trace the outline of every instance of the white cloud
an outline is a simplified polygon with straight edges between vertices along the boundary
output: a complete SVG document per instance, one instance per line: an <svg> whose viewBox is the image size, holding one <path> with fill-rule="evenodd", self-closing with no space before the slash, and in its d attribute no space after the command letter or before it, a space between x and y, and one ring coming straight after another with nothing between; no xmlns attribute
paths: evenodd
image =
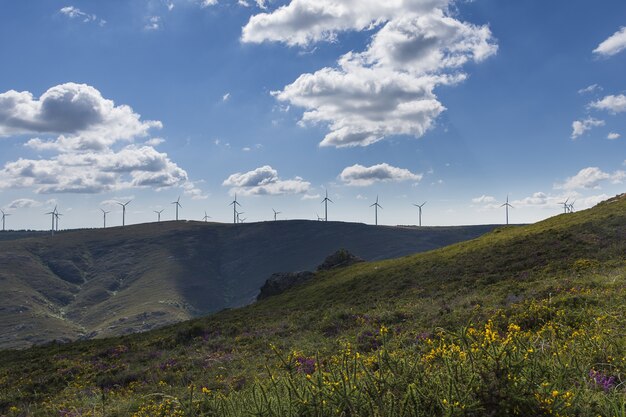
<svg viewBox="0 0 626 417"><path fill-rule="evenodd" d="M626 172L618 170L611 174L603 171L597 167L588 167L582 169L575 175L566 179L566 181L562 184L556 184L554 188L559 189L571 190L580 189L599 189L601 183L608 180L614 183L621 183L626 176Z"/></svg>
<svg viewBox="0 0 626 417"><path fill-rule="evenodd" d="M161 17L159 16L151 16L148 20L148 21L144 27L145 30L151 30L149 31L159 30L162 26L161 21Z"/></svg>
<svg viewBox="0 0 626 417"><path fill-rule="evenodd" d="M251 148L249 147L244 147L243 146L242 151L247 152L251 151Z"/></svg>
<svg viewBox="0 0 626 417"><path fill-rule="evenodd" d="M311 184L300 177L294 177L293 179L283 180L279 178L278 172L269 165L266 165L249 172L232 174L223 182L223 186L231 187L230 194L238 194L246 196L257 195L303 194L307 193Z"/></svg>
<svg viewBox="0 0 626 417"><path fill-rule="evenodd" d="M304 194L301 199L304 200L315 200L321 198L321 195L319 194L310 194L306 193L308 194Z"/></svg>
<svg viewBox="0 0 626 417"><path fill-rule="evenodd" d="M602 87L597 84L592 84L582 89L578 90L578 94L583 94L592 93L597 91L601 91L603 90Z"/></svg>
<svg viewBox="0 0 626 417"><path fill-rule="evenodd" d="M94 14L85 13L78 8L71 6L67 6L60 9L59 12L64 15L71 19L80 19L84 23L97 22L100 26L104 26L106 23L106 21L102 19L98 19L98 17Z"/></svg>
<svg viewBox="0 0 626 417"><path fill-rule="evenodd" d="M495 197L486 195L482 195L479 197L473 198L472 201L473 203L478 204L486 204L495 203L496 201Z"/></svg>
<svg viewBox="0 0 626 417"><path fill-rule="evenodd" d="M162 138L150 138L149 140L145 141L145 145L152 146L157 146L165 142L166 141Z"/></svg>
<svg viewBox="0 0 626 417"><path fill-rule="evenodd" d="M591 130L594 127L601 126L605 126L605 121L596 119L590 117L581 121L582 120L577 120L572 123L572 127L573 131L570 138L575 139L582 135L587 131Z"/></svg>
<svg viewBox="0 0 626 417"><path fill-rule="evenodd" d="M611 140L615 140L621 137L622 136L618 133L614 132L610 132L607 136L607 139Z"/></svg>
<svg viewBox="0 0 626 417"><path fill-rule="evenodd" d="M328 67L311 74L304 74L282 90L271 92L279 101L304 108L301 124L314 123L327 124L330 130L322 142L321 146L367 146L390 135L406 135L420 137L433 127L435 119L446 109L437 99L433 89L439 86L456 84L467 78L460 70L461 66L470 61L479 62L496 53L497 49L488 26L477 26L451 18L444 10L449 1L441 0L399 0L388 2L373 0L348 0L341 2L330 0L294 0L270 13L262 13L252 17L242 31L242 42L280 41L290 45L307 46L313 42L334 40L338 33L351 30L357 31L378 29L364 52L349 52L340 58L336 67Z"/></svg>
<svg viewBox="0 0 626 417"><path fill-rule="evenodd" d="M622 94L618 95L610 95L606 96L600 100L590 103L589 106L595 109L600 110L604 110L609 112L613 114L622 112L626 112L626 96Z"/></svg>
<svg viewBox="0 0 626 417"><path fill-rule="evenodd" d="M183 185L187 180L187 173L168 158L167 154L159 152L148 146L137 147L132 144L117 152L112 151L80 153L63 153L49 159L25 159L21 158L16 161L6 163L0 171L0 188L33 188L36 193L97 193L135 187L143 187L162 188Z"/></svg>
<svg viewBox="0 0 626 417"><path fill-rule="evenodd" d="M376 182L388 182L411 181L418 182L422 179L423 175L413 173L407 169L394 167L386 163L383 163L367 167L357 164L344 169L339 176L340 180L348 185L353 186L368 186Z"/></svg>
<svg viewBox="0 0 626 417"><path fill-rule="evenodd" d="M437 7L444 7L448 4L448 0L394 0L390 1L370 0L293 0L287 5L282 6L270 13L263 13L252 16L242 32L242 41L249 42L279 41L291 45L305 46L317 41L334 41L338 33L346 31L372 29L382 23L409 13L420 14L428 12Z"/></svg>
<svg viewBox="0 0 626 417"><path fill-rule="evenodd" d="M222 96L222 101L224 102L228 101L230 97L230 93L227 93Z"/></svg>
<svg viewBox="0 0 626 417"><path fill-rule="evenodd" d="M596 54L608 57L608 56L612 56L626 49L626 27L622 27L616 32L608 38L599 44L597 48L593 52Z"/></svg>
<svg viewBox="0 0 626 417"><path fill-rule="evenodd" d="M103 98L99 91L92 87L84 84L66 83L50 88L36 100L31 92L19 92L12 90L0 94L0 136L27 134L56 134L60 135L55 142L33 141L33 147L85 150L92 149L103 149L118 141L136 137L148 136L150 129L162 127L159 121L141 121L140 116L133 111L131 107L124 105L116 106L114 102Z"/></svg>
<svg viewBox="0 0 626 417"><path fill-rule="evenodd" d="M138 187L164 188L188 184L187 173L169 158L166 153L159 152L153 147L164 141L159 138L151 138L141 145L132 144L135 139L149 136L149 129L162 127L159 121L145 121L128 106L117 106L110 100L104 99L98 90L86 85L68 83L51 88L38 100L33 98L32 93L10 91L0 95L0 134L5 136L38 133L58 136L54 139L33 138L26 143L27 147L40 151L51 152L51 156L37 159L21 158L6 163L0 170L0 188L31 188L38 193L96 193Z"/></svg>
<svg viewBox="0 0 626 417"><path fill-rule="evenodd" d="M21 198L13 201L6 206L6 208L13 209L18 209L35 207L39 207L43 204L41 202L31 199L25 198Z"/></svg>
<svg viewBox="0 0 626 417"><path fill-rule="evenodd" d="M216 0L200 0L200 5L203 7L213 6L218 4L218 1Z"/></svg>

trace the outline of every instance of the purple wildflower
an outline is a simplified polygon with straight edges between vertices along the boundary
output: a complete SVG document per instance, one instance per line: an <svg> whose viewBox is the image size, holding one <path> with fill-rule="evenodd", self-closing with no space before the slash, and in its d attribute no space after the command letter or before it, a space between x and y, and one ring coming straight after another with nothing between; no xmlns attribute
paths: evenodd
<svg viewBox="0 0 626 417"><path fill-rule="evenodd" d="M308 375L313 374L316 368L316 360L312 357L299 356L295 357L296 367L297 371Z"/></svg>
<svg viewBox="0 0 626 417"><path fill-rule="evenodd" d="M616 386L616 380L615 376L610 376L594 370L592 368L589 372L589 376L592 382L597 386L601 388L606 392L607 392Z"/></svg>

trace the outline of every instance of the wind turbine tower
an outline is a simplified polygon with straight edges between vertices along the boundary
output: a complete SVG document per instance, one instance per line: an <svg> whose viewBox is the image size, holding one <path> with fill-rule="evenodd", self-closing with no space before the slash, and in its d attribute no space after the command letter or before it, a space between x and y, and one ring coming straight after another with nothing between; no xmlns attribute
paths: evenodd
<svg viewBox="0 0 626 417"><path fill-rule="evenodd" d="M2 230L4 233L5 229L5 223L6 217L11 215L12 214L7 213L2 210L0 210L0 211L2 214Z"/></svg>
<svg viewBox="0 0 626 417"><path fill-rule="evenodd" d="M422 205L416 204L412 204L417 207L418 207L419 215L419 225L421 228L422 224L422 207L427 203L426 201L421 204Z"/></svg>
<svg viewBox="0 0 626 417"><path fill-rule="evenodd" d="M205 214L203 218L204 222L208 222L208 219L212 218L211 217L210 215L209 217L206 211L204 212Z"/></svg>
<svg viewBox="0 0 626 417"><path fill-rule="evenodd" d="M122 205L123 215L123 222L122 226L125 226L125 216L126 206L133 200L130 200L125 203L117 202L121 207Z"/></svg>
<svg viewBox="0 0 626 417"><path fill-rule="evenodd" d="M574 204L576 200L573 201L573 202L568 205L568 207L569 213L573 213L574 211Z"/></svg>
<svg viewBox="0 0 626 417"><path fill-rule="evenodd" d="M106 215L111 212L109 211L105 211L105 210L101 208L100 210L103 212L103 228L106 228Z"/></svg>
<svg viewBox="0 0 626 417"><path fill-rule="evenodd" d="M179 207L182 208L182 207L179 202L180 198L180 195L177 200L171 203L172 204L174 204L176 208L176 221L180 220L179 219L178 213L179 209Z"/></svg>
<svg viewBox="0 0 626 417"><path fill-rule="evenodd" d="M241 204L237 202L237 196L235 193L235 197L233 201L228 205L233 205L233 223L236 224L238 223L238 218L237 207L238 205L241 206Z"/></svg>
<svg viewBox="0 0 626 417"><path fill-rule="evenodd" d="M165 210L163 209L159 211L154 210L154 211L157 215L157 222L160 222L161 217L161 213Z"/></svg>
<svg viewBox="0 0 626 417"><path fill-rule="evenodd" d="M51 234L54 235L55 227L55 217L57 210L57 208L56 205L52 212L45 213L45 215L51 215L51 222L52 220L51 227Z"/></svg>
<svg viewBox="0 0 626 417"><path fill-rule="evenodd" d="M564 209L564 213L568 213L569 209L570 206L567 204L569 200L569 198L568 198L563 202L557 204L562 204Z"/></svg>
<svg viewBox="0 0 626 417"><path fill-rule="evenodd" d="M512 208L514 207L510 204L509 203L509 198L507 194L507 196L506 203L502 204L501 207L505 207L506 211L506 225L510 224L509 223L509 207Z"/></svg>
<svg viewBox="0 0 626 417"><path fill-rule="evenodd" d="M323 199L321 203L324 203L325 207L325 212L324 221L326 221L328 220L327 215L327 208L328 202L333 203L333 201L332 200L328 198L328 194L326 189L325 196L325 198Z"/></svg>
<svg viewBox="0 0 626 417"><path fill-rule="evenodd" d="M56 212L54 215L55 220L56 218L56 231L60 230L59 229L59 217L64 215L57 211Z"/></svg>
<svg viewBox="0 0 626 417"><path fill-rule="evenodd" d="M282 213L278 211L278 212L272 208L272 209L274 213L274 221L277 221L277 215Z"/></svg>
<svg viewBox="0 0 626 417"><path fill-rule="evenodd" d="M381 208L382 210L382 206L379 205L378 200L378 195L374 204L370 205L370 207L375 207L375 225L377 225L377 218L378 208Z"/></svg>

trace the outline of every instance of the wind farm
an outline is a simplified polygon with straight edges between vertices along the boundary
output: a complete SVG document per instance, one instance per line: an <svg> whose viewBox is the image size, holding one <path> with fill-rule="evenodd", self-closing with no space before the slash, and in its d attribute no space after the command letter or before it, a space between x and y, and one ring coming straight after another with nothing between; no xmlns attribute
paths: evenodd
<svg viewBox="0 0 626 417"><path fill-rule="evenodd" d="M0 216L0 417L626 417L626 79L626 1L316 0L192 0L72 1L2 1L0 29Z"/></svg>
<svg viewBox="0 0 626 417"><path fill-rule="evenodd" d="M241 206L236 195L229 205L233 207L233 224L240 224L245 222L249 219L243 217L244 212L238 210ZM51 222L50 231L52 235L59 230L60 217L65 215L59 212L57 205L50 211L44 213L51 216ZM328 221L328 203L334 203L326 190L324 196L321 202L324 206L324 215L321 216L317 213L310 219L316 221ZM577 199L570 199L569 197L564 200L555 202L554 205L562 207L564 214L574 213L574 205ZM513 208L507 195L505 202L498 207L505 209L505 218L504 225L510 225L510 215L509 210ZM374 225L379 226L379 215L378 210L383 208L379 203L379 198L377 194L375 201L368 206L374 208ZM416 226L422 227L423 208L428 203L425 201L420 204L412 203L412 206L416 207L418 212ZM127 200L125 203L117 201L113 203L120 206L122 210L121 226L126 226L126 209L132 200ZM183 207L180 202L180 196L175 201L171 202L175 207L174 221L179 221L179 209ZM107 229L107 214L112 212L103 208L98 208L102 214L102 227ZM3 231L6 231L6 218L14 214L2 209ZM271 207L272 213L272 221L277 221L279 215L283 213ZM161 216L165 209L151 211L156 215L156 222L161 222ZM206 209L200 217L202 221L206 222L213 217L208 215ZM257 213L256 222L260 222L264 221L260 213ZM403 222L393 222L393 214L391 225L397 225ZM31 228L24 228L24 230L34 230Z"/></svg>

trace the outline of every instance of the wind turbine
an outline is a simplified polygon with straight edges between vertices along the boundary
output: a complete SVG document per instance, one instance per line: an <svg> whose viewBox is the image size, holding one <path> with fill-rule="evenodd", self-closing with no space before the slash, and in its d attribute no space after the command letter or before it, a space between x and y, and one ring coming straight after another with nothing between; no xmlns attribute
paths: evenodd
<svg viewBox="0 0 626 417"><path fill-rule="evenodd" d="M573 213L574 211L574 204L576 200L573 201L573 202L568 205L568 207L569 213Z"/></svg>
<svg viewBox="0 0 626 417"><path fill-rule="evenodd" d="M236 223L241 223L240 219L240 215L245 213L243 212L236 212Z"/></svg>
<svg viewBox="0 0 626 417"><path fill-rule="evenodd" d="M316 211L316 216L318 221L324 221L324 218L320 217L317 213Z"/></svg>
<svg viewBox="0 0 626 417"><path fill-rule="evenodd" d="M412 204L417 207L418 207L419 213L419 225L421 228L422 224L422 207L427 203L426 201L420 205L418 204Z"/></svg>
<svg viewBox="0 0 626 417"><path fill-rule="evenodd" d="M125 226L125 216L126 206L133 200L130 200L125 203L117 202L121 207L122 205L123 213L123 224L121 225Z"/></svg>
<svg viewBox="0 0 626 417"><path fill-rule="evenodd" d="M334 203L333 202L332 200L328 198L328 194L326 189L325 197L322 201L321 203L324 203L325 207L325 212L324 221L327 221L327 206L328 202Z"/></svg>
<svg viewBox="0 0 626 417"><path fill-rule="evenodd" d="M54 215L54 217L56 220L56 231L60 230L59 229L59 217L64 215L57 211Z"/></svg>
<svg viewBox="0 0 626 417"><path fill-rule="evenodd" d="M382 206L379 205L378 200L378 195L374 204L370 205L370 207L375 207L375 225L377 225L377 216L378 208L381 208L382 210Z"/></svg>
<svg viewBox="0 0 626 417"><path fill-rule="evenodd" d="M51 234L54 235L55 227L55 216L57 211L57 207L56 205L52 212L45 213L45 215L51 215L51 221L52 219L51 228Z"/></svg>
<svg viewBox="0 0 626 417"><path fill-rule="evenodd" d="M203 218L204 222L207 222L208 220L209 218L210 220L211 216L208 216L207 212L205 210L205 214Z"/></svg>
<svg viewBox="0 0 626 417"><path fill-rule="evenodd" d="M272 209L274 213L274 221L278 220L277 219L277 215L282 213L278 211L278 212L272 208Z"/></svg>
<svg viewBox="0 0 626 417"><path fill-rule="evenodd" d="M506 225L510 224L509 223L509 207L512 208L513 208L513 206L509 204L509 198L507 194L507 196L506 203L503 204L499 207L505 207L506 209Z"/></svg>
<svg viewBox="0 0 626 417"><path fill-rule="evenodd" d="M104 209L100 208L100 209L103 213L103 228L106 228L106 215L111 212L109 211L105 211Z"/></svg>
<svg viewBox="0 0 626 417"><path fill-rule="evenodd" d="M5 229L5 221L6 217L12 215L8 213L6 213L2 210L0 210L0 211L2 214L2 230L4 233Z"/></svg>
<svg viewBox="0 0 626 417"><path fill-rule="evenodd" d="M568 198L563 202L561 202L557 204L562 204L564 209L564 213L567 213L569 210L569 205L567 204L569 200L569 198Z"/></svg>
<svg viewBox="0 0 626 417"><path fill-rule="evenodd" d="M182 207L179 202L180 199L180 195L177 200L171 203L172 205L173 203L176 207L176 221L180 220L179 219L178 213L179 207L182 208Z"/></svg>
<svg viewBox="0 0 626 417"><path fill-rule="evenodd" d="M157 220L157 222L160 222L161 214L164 210L163 208L162 210L158 211L154 210L154 213L156 213L158 217Z"/></svg>
<svg viewBox="0 0 626 417"><path fill-rule="evenodd" d="M238 220L237 205L241 206L241 204L237 202L237 196L235 193L235 197L233 201L228 205L233 205L233 222L234 224L238 223Z"/></svg>

